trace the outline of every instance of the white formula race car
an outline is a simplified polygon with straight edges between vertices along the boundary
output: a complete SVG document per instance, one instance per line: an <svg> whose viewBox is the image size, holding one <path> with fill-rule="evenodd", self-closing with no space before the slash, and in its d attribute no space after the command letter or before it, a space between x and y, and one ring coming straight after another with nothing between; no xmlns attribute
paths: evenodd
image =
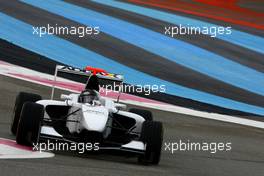
<svg viewBox="0 0 264 176"><path fill-rule="evenodd" d="M124 151L134 155L138 156L138 162L146 164L158 164L160 160L163 136L163 127L161 122L153 121L152 115L150 111L134 108L127 111L125 105L119 103L119 96L116 102L109 98L103 97L98 94L99 90L100 80L104 80L118 82L122 86L123 80L123 75L112 74L100 69L94 69L90 67L86 69L79 69L71 67L57 65L53 81L56 81L58 72L77 75L86 76L88 80L83 91L79 94L61 95L61 101L53 100L55 86L53 86L51 100L42 100L41 96L30 93L20 92L16 99L11 127L11 132L16 136L16 140L18 144L30 146L41 141L52 140L77 143L98 142L100 151L108 149Z"/></svg>

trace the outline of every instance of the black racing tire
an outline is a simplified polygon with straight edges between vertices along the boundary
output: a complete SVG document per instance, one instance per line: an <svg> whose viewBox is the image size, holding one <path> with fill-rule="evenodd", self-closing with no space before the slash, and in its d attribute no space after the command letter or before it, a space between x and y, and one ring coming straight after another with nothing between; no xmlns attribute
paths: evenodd
<svg viewBox="0 0 264 176"><path fill-rule="evenodd" d="M35 102L40 100L43 98L39 95L30 93L23 92L21 92L17 95L14 107L12 120L11 125L11 133L14 135L16 135L17 129L18 124L22 108L23 104L26 102Z"/></svg>
<svg viewBox="0 0 264 176"><path fill-rule="evenodd" d="M16 142L19 144L28 146L32 146L33 144L38 142L40 129L40 123L44 116L44 106L36 103L30 102L25 102L22 108L21 114L18 125L16 138Z"/></svg>
<svg viewBox="0 0 264 176"><path fill-rule="evenodd" d="M146 143L146 150L144 155L140 155L138 158L138 162L142 164L147 164L158 165L160 161L161 151L163 139L163 126L161 122L153 121L144 121L142 125L142 130L141 134L140 141L144 142L145 145Z"/></svg>
<svg viewBox="0 0 264 176"><path fill-rule="evenodd" d="M135 108L131 108L130 110L129 108L129 112L131 112L141 116L147 121L153 121L153 119L152 112L147 110L139 109Z"/></svg>

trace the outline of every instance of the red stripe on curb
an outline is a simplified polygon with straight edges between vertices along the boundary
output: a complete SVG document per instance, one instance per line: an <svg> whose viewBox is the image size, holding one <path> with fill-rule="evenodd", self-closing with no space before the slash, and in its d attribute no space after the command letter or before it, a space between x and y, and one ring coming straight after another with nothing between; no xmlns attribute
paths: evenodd
<svg viewBox="0 0 264 176"><path fill-rule="evenodd" d="M16 143L15 141L7 139L0 138L0 144L6 145L12 147L19 149L30 151L34 151L32 149L32 147L23 146Z"/></svg>
<svg viewBox="0 0 264 176"><path fill-rule="evenodd" d="M139 0L128 0L129 2L156 7L169 10L181 12L188 14L204 17L212 19L226 22L235 24L249 27L254 28L261 30L264 30L264 26L263 22L264 14L247 9L238 7L233 4L233 6L230 6L222 5L218 3L209 3L206 1L202 0L198 0L196 1L202 2L208 6L204 7L193 3L189 3L176 0L172 1L165 1L159 2L151 0L147 1ZM224 15L228 14L226 17L222 16L220 16L224 14ZM229 14L234 11L233 15ZM252 20L257 22L251 22ZM228 11L229 13L226 12Z"/></svg>

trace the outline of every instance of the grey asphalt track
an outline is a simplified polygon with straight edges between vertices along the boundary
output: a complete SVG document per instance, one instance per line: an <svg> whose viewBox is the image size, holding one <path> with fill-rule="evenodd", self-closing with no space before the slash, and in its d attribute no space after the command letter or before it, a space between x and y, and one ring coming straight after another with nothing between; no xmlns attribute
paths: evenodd
<svg viewBox="0 0 264 176"><path fill-rule="evenodd" d="M187 176L244 176L260 176L264 175L264 152L263 148L264 144L264 130L209 120L190 116L160 111L152 110L155 119L163 122L165 130L164 143L184 141L189 140L193 142L232 142L232 150L228 152L218 152L212 155L208 152L190 151L178 151L172 154L163 149L160 166L144 166L136 164L136 158L127 158L105 154L98 155L94 154L76 156L75 154L64 153L56 154L54 158L42 159L22 159L0 160L0 175L5 176L26 175L24 176L36 175L40 176L45 175L55 175L60 176L71 175L120 175L124 176L137 175L151 175L178 176L182 175ZM50 93L50 88L3 76L0 76L0 137L14 139L9 130L11 116L16 94L20 91L26 91L41 94L44 98L48 98Z"/></svg>

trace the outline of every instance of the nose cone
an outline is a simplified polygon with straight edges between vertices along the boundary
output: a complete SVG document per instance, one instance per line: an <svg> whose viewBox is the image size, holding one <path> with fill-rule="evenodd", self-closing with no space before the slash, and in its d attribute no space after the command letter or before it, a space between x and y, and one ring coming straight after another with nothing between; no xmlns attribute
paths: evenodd
<svg viewBox="0 0 264 176"><path fill-rule="evenodd" d="M83 128L89 131L92 131L103 132L106 126L106 125L108 118L108 111L103 107L102 106L98 107L91 107L84 105L83 110L83 117L82 122Z"/></svg>

